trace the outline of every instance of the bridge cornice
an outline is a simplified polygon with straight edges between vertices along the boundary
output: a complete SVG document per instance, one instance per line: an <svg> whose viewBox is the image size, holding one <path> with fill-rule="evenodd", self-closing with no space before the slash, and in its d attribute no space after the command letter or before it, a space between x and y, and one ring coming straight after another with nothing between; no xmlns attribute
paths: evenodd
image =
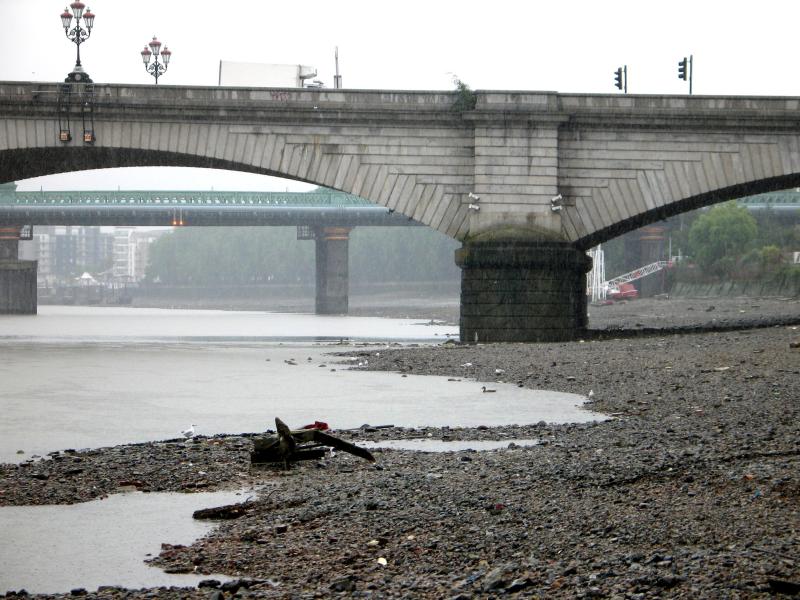
<svg viewBox="0 0 800 600"><path fill-rule="evenodd" d="M800 97L736 96L693 96L562 94L554 92L534 93L509 91L505 92L479 92L476 110L464 115L466 119L479 122L501 119L510 122L528 121L558 123L570 127L615 127L696 129L700 123L718 129L737 128L798 128L800 124Z"/></svg>
<svg viewBox="0 0 800 600"><path fill-rule="evenodd" d="M454 94L450 92L300 89L292 88L253 88L108 85L94 85L94 103L98 120L104 115L123 116L128 120L212 120L216 122L244 122L248 121L285 122L354 123L400 122L428 124L432 122L444 122L451 127L462 121L461 114L453 109ZM5 114L30 116L34 114L52 115L58 102L60 84L22 83L0 83L0 105Z"/></svg>

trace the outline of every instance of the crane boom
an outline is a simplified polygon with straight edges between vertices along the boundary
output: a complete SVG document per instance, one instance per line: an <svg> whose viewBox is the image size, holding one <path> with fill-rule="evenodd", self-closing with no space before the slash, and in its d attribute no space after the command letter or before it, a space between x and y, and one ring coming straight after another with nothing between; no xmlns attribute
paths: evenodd
<svg viewBox="0 0 800 600"><path fill-rule="evenodd" d="M661 270L672 265L672 261L658 261L654 262L609 280L604 283L607 288L614 287L622 283L628 283L642 278L648 275Z"/></svg>

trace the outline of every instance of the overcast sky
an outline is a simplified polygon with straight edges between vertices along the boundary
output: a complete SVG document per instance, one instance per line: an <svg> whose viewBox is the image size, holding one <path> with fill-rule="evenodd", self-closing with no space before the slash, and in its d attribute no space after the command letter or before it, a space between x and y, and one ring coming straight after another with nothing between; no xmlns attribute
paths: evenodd
<svg viewBox="0 0 800 600"><path fill-rule="evenodd" d="M405 0L399 3L382 0L226 0L164 0L154 3L113 0L95 0L86 2L96 16L92 37L80 48L83 66L95 82L149 84L154 80L145 72L139 53L154 34L174 52L169 68L159 85L217 85L219 60L315 66L326 87L333 87L334 49L337 45L344 88L451 90L454 74L477 90L547 90L561 92L615 94L613 71L627 64L629 94L686 94L689 86L677 77L677 61L691 53L694 57L694 93L705 95L800 95L799 41L797 31L800 3L795 0L672 0L668 2L615 0L492 0ZM76 46L65 38L59 17L65 5L51 0L0 0L0 11L6 32L0 39L2 81L61 81L74 66ZM126 188L304 190L309 185L257 175L204 170L140 168L110 170L36 178L22 183L24 189L105 189Z"/></svg>

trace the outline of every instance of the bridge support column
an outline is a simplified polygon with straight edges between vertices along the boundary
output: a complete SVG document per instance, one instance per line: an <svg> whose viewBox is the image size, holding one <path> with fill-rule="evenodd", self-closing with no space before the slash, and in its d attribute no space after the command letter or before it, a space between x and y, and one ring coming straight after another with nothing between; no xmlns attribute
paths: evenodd
<svg viewBox="0 0 800 600"><path fill-rule="evenodd" d="M487 241L468 243L456 251L456 262L462 270L460 333L462 342L539 342L566 341L578 338L587 325L586 273L590 270L591 260L586 254L566 243L522 241Z"/></svg>
<svg viewBox="0 0 800 600"><path fill-rule="evenodd" d="M665 260L664 251L664 234L665 228L658 226L650 226L641 228L641 234L639 238L640 246L641 265L646 265L658 261ZM662 270L639 280L639 290L642 297L651 297L665 292L665 278L666 272Z"/></svg>
<svg viewBox="0 0 800 600"><path fill-rule="evenodd" d="M15 226L0 227L0 314L37 314L37 261L18 260L18 244L20 228Z"/></svg>
<svg viewBox="0 0 800 600"><path fill-rule="evenodd" d="M348 310L349 276L349 236L350 228L344 227L317 227L315 236L316 250L316 314L347 314Z"/></svg>

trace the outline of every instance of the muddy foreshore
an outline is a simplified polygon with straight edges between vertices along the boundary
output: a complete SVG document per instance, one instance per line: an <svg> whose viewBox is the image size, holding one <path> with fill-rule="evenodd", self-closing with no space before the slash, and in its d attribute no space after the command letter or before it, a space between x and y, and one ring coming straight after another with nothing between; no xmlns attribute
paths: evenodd
<svg viewBox="0 0 800 600"><path fill-rule="evenodd" d="M249 436L199 438L190 443L176 440L60 454L22 465L0 465L0 505L80 502L124 489L186 491L262 486L259 498L245 505L241 518L221 522L216 532L188 547L166 546L153 563L174 572L223 572L237 579L226 586L132 591L106 587L87 598L329 597L414 598L589 598L768 598L800 594L800 347L800 303L788 300L718 300L645 301L591 309L592 335L582 342L524 345L457 345L405 348L364 346L348 349L369 356L369 368L516 383L523 386L592 395L588 408L614 417L594 424L557 426L540 423L498 428L446 429L367 429L338 433L351 441L428 436L447 440L537 438L539 445L486 452L419 453L395 450L377 451L375 466L345 454L282 471L249 468Z"/></svg>

